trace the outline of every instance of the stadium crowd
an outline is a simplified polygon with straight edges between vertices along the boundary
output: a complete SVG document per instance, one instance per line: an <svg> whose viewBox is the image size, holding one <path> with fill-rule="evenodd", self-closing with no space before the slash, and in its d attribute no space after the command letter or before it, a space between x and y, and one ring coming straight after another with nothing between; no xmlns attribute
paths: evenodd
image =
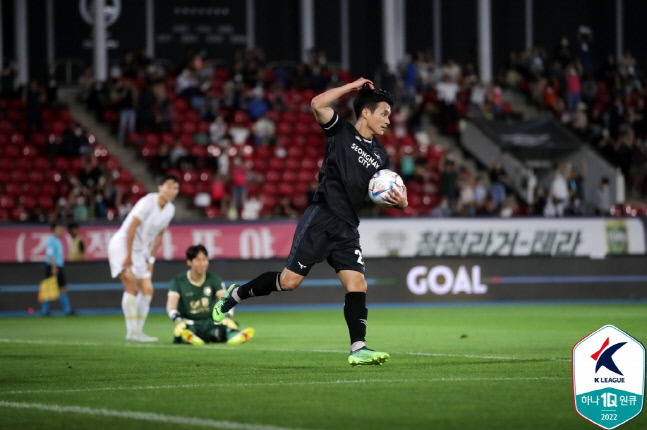
<svg viewBox="0 0 647 430"><path fill-rule="evenodd" d="M2 189L0 196L0 218L4 220L42 222L63 219L81 222L93 219L111 219L119 216L119 212L126 213L131 205L130 200L132 177L127 170L122 168L116 158L109 156L105 147L97 142L93 134L76 122L58 98L58 85L53 75L48 76L46 86L33 79L26 88L15 88L16 69L8 63L2 71L0 105L0 128L2 132L0 151L0 181Z"/></svg>
<svg viewBox="0 0 647 430"><path fill-rule="evenodd" d="M610 53L600 65L595 62L593 52L595 46L591 29L581 26L574 41L563 35L551 55L543 47L530 47L520 53L510 52L508 63L500 79L506 85L524 92L535 105L550 112L613 165L621 170L627 185L627 195L629 200L644 202L647 191L647 118L645 110L645 76L636 59L630 51L624 51L619 59ZM579 196L577 192L571 192L569 204L576 207ZM565 166L565 176L578 176L586 173L579 170L569 173L569 166Z"/></svg>
<svg viewBox="0 0 647 430"><path fill-rule="evenodd" d="M311 114L309 102L316 93L352 80L350 73L327 61L325 52L312 51L307 63L268 62L260 48L238 51L227 68L197 53L188 54L183 68L164 67L143 50L136 54L130 52L110 68L108 81L97 82L90 67L84 71L78 82L80 100L102 121L110 124L121 143L135 147L156 174L172 173L181 178L181 194L192 198L192 205L209 218L254 219L261 217L296 217L307 206L316 185L316 175L323 152L323 138ZM508 180L497 156L489 166L469 169L461 149L445 147L433 142L424 124L432 122L447 136L458 136L460 119L475 112L489 118L516 114L503 97L504 87L520 91L539 107L550 112L625 174L629 199L642 200L647 193L647 118L645 114L644 76L630 51L617 60L611 54L602 65L594 63L592 34L584 27L573 44L564 36L551 55L541 47L530 47L519 53L513 52L493 83L479 82L474 61L460 65L452 59L437 65L430 52L408 53L395 71L383 63L373 77L376 86L392 92L397 100L388 134L381 139L389 154L394 170L399 171L409 188L410 204L404 215L454 216L583 215L583 183L586 179L586 166L557 165L549 189L538 188L533 203L521 205L506 184ZM49 158L77 157L77 171L68 176L69 193L59 198L51 215L79 220L123 218L141 192L132 192L129 172L105 152L87 131L71 120L59 134L48 137ZM25 92L27 134L42 127L42 119L28 107L41 104L47 109L58 109L55 78L51 77L43 90L35 81ZM595 206L597 214L608 214L611 207L607 181L602 181ZM15 71L6 65L0 81L6 99ZM344 98L335 108L346 119L353 114ZM375 208L364 215L391 214L389 209Z"/></svg>

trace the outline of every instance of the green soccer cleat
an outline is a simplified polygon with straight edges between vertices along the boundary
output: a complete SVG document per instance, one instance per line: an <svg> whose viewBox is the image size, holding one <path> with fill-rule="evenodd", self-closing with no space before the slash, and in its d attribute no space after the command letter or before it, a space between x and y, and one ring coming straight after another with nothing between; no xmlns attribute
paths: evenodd
<svg viewBox="0 0 647 430"><path fill-rule="evenodd" d="M222 311L222 308L229 297L233 289L237 287L237 284L232 284L227 290L225 295L215 304L212 313L212 319L217 323L219 323L227 316L228 308L227 311Z"/></svg>
<svg viewBox="0 0 647 430"><path fill-rule="evenodd" d="M243 330L235 334L235 335L228 339L226 343L229 345L238 345L247 342L254 336L255 332L254 328L247 328Z"/></svg>
<svg viewBox="0 0 647 430"><path fill-rule="evenodd" d="M350 354L348 358L348 363L354 366L357 365L381 365L387 361L389 357L389 354L385 352L378 352L370 349L366 347L363 347L358 350Z"/></svg>

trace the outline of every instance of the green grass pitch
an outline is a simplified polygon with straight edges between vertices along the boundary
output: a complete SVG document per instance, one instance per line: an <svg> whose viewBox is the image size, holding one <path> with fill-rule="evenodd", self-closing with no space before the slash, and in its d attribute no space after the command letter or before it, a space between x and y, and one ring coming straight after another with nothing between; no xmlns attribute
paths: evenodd
<svg viewBox="0 0 647 430"><path fill-rule="evenodd" d="M383 366L350 367L347 363L348 336L342 310L255 312L241 308L235 316L242 325L256 328L256 338L241 346L211 345L196 347L171 344L172 324L164 314L150 315L145 331L162 339L154 344L125 343L123 318L116 315L104 316L0 318L0 429L181 429L206 428L270 430L297 429L588 429L599 428L579 416L574 409L571 376L571 349L579 340L606 324L614 325L644 343L647 339L647 304L622 304L512 305L377 309L369 310L368 346L391 353L391 359ZM643 413L619 428L647 429L647 413Z"/></svg>

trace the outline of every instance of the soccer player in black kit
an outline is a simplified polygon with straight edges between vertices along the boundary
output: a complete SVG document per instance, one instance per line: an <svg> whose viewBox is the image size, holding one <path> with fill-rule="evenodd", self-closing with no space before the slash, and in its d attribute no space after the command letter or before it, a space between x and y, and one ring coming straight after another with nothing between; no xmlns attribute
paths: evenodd
<svg viewBox="0 0 647 430"><path fill-rule="evenodd" d="M239 302L250 297L263 296L275 291L291 291L299 286L313 265L326 259L329 265L333 267L346 291L344 313L350 335L351 349L348 361L351 365L383 364L389 357L388 353L371 350L365 346L367 312L366 303L367 284L364 275L365 269L361 251L358 228L359 222L357 213L367 200L368 184L374 173L389 166L388 153L373 136L383 134L390 123L389 118L394 103L393 96L388 92L374 88L373 83L369 79L361 78L353 82L327 91L313 98L311 104L316 119L326 135L325 157L319 175L319 185L315 193L313 204L309 206L298 223L286 265L282 272L267 272L243 285L231 285L224 296L214 305L212 316L217 323L224 318L227 312ZM332 108L333 103L342 96L353 91L358 91L353 104L357 120L354 125L342 119ZM404 208L408 205L406 187L402 194L392 190L387 201L393 207Z"/></svg>

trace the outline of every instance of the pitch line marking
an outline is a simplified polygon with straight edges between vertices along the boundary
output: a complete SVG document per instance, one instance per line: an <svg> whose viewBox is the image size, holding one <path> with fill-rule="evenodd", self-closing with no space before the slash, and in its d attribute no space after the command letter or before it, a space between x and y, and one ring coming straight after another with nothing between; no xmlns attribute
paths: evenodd
<svg viewBox="0 0 647 430"><path fill-rule="evenodd" d="M290 382L286 381L250 383L238 383L228 384L228 387L254 387L277 386L322 385L349 384L384 383L390 384L410 382L475 382L482 381L501 382L524 381L539 381L570 380L570 377L548 377L476 377L472 378L458 377L454 378L450 377L429 378L375 379L338 380L324 381L308 381ZM162 390L185 389L213 387L213 383L204 383L202 384L182 384L151 386L134 386L102 387L78 389L53 389L19 390L0 392L1 395L16 394L56 394L86 392L117 391L127 391Z"/></svg>
<svg viewBox="0 0 647 430"><path fill-rule="evenodd" d="M552 357L541 359L537 359L530 357L498 356L486 355L433 353L406 351L392 352L392 356L400 354L405 355L434 357L500 360L516 361L523 360L540 360L551 361L570 362L571 358ZM56 341L32 339L24 339L16 340L4 338L0 338L0 343L34 344L53 345L82 346L105 346L110 344L96 342L78 342ZM347 353L347 350L314 349L294 349L265 347L261 348L257 348L246 345L242 348L246 350L261 351L298 352L343 353ZM125 347L144 348L170 348L175 349L182 346L168 344L142 343L126 343ZM217 349L221 351L241 351L242 349L221 345L213 344L200 347L202 349Z"/></svg>
<svg viewBox="0 0 647 430"><path fill-rule="evenodd" d="M137 420L207 427L221 429L248 430L298 430L296 429L270 425L248 424L223 420L219 420L153 413L148 412L112 410L99 408L91 408L80 406L64 406L39 403L32 403L0 401L0 407L43 410L62 413L73 413L98 416L113 417Z"/></svg>

